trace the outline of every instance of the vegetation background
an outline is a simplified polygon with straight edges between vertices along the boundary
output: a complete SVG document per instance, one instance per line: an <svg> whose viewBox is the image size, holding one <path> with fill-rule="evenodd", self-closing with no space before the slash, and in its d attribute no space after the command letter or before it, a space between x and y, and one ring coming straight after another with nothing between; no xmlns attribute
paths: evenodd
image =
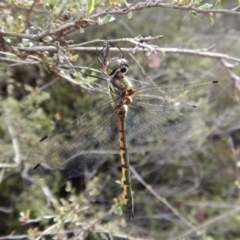
<svg viewBox="0 0 240 240"><path fill-rule="evenodd" d="M240 121L240 108L238 98L240 87L240 2L236 0L190 0L136 1L32 0L3 0L0 4L0 174L0 235L0 239L209 239L240 239L239 199ZM219 80L226 86L226 90L210 105L202 109L203 124L194 121L191 128L182 135L165 139L156 146L147 151L137 149L130 157L132 167L135 204L135 218L129 222L124 212L124 206L118 206L122 190L120 183L120 165L117 157L113 157L108 161L92 172L51 188L34 185L30 188L26 188L23 183L27 181L30 162L27 155L41 137L50 130L68 123L75 118L96 107L106 95L107 85L105 81L82 75L79 70L99 76L97 57L105 39L122 48L131 66L127 76L148 84L181 84L209 80ZM116 55L120 52L113 46L111 54Z"/></svg>

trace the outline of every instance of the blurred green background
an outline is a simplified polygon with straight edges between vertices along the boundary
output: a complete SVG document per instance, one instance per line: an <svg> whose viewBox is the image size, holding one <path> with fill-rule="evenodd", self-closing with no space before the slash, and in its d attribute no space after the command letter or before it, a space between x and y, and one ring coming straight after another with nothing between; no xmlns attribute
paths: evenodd
<svg viewBox="0 0 240 240"><path fill-rule="evenodd" d="M221 240L228 239L240 239L239 220L239 161L240 129L239 124L240 106L231 90L231 78L227 69L219 59L188 54L160 53L150 57L140 50L133 55L125 52L125 57L129 62L129 77L150 84L149 77L156 85L167 84L183 84L209 80L222 82L227 88L214 102L202 109L203 124L199 125L199 121L194 121L188 131L176 137L172 136L145 150L136 145L130 157L131 164L145 182L155 191L156 195L152 193L133 175L133 187L135 203L135 218L129 223L124 206L115 208L122 190L120 183L121 175L118 156L114 155L102 165L89 173L48 189L34 185L29 188L25 186L29 165L27 154L47 132L56 127L62 126L94 108L107 97L107 84L102 80L86 77L87 83L94 86L91 90L69 70L64 73L75 79L79 86L54 74L50 66L53 62L46 61L57 56L53 53L32 53L42 64L15 64L3 60L4 50L2 50L0 65L0 233L1 239L12 239L11 235L19 239L213 239ZM213 14L214 23L212 26L208 17L200 13L195 17L180 9L158 8L147 8L141 11L133 11L131 15L116 15L114 21L102 25L85 28L83 32L75 31L67 35L65 39L74 40L75 45L96 39L114 39L165 35L160 39L148 43L164 48L203 49L215 45L211 52L225 54L236 58L240 57L240 17L228 14ZM36 10L30 16L30 21L45 31L48 22L53 22L49 29L54 28L61 18L59 11L63 6L73 14L80 14L83 1L40 0L36 2ZM26 13L31 4L23 0L5 1L1 4L0 29L11 32L21 32ZM79 55L73 65L95 69L99 69L97 58L98 51L88 51L87 46L85 51L70 51L71 56ZM110 6L109 1L96 1L94 10L87 17L104 10ZM219 8L228 9L235 8L239 2L222 0ZM24 41L20 38L9 38L14 46L24 46ZM121 48L134 47L131 43L120 42L116 44ZM233 70L236 75L240 75L240 68L236 63ZM28 40L27 46L38 46L36 41ZM116 7L125 8L125 3L116 1ZM101 43L89 45L93 47L102 47ZM215 4L216 0L200 2ZM147 79L140 67L149 75ZM128 1L134 5L139 1ZM173 1L162 1L170 4ZM237 62L228 61L233 65Z"/></svg>

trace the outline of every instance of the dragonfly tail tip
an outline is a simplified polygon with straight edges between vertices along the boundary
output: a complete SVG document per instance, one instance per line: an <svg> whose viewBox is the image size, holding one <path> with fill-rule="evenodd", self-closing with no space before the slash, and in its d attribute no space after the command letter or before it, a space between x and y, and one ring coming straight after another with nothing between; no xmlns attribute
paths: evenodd
<svg viewBox="0 0 240 240"><path fill-rule="evenodd" d="M33 170L36 170L40 165L41 164L37 164L34 168L33 166Z"/></svg>

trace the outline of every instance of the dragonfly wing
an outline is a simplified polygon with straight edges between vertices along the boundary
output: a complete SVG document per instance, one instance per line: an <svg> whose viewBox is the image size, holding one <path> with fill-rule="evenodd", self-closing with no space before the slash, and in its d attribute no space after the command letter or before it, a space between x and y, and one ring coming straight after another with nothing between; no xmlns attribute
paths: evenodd
<svg viewBox="0 0 240 240"><path fill-rule="evenodd" d="M88 113L80 118L78 118L65 127L59 130L50 132L47 136L44 137L28 156L28 161L32 163L33 168L30 174L37 177L35 178L40 178L49 176L49 180L52 181L52 176L60 178L60 180L78 176L96 167L105 161L109 154L118 153L117 140L117 126L115 117L109 100L106 104L94 111ZM113 152L114 149L117 152Z"/></svg>
<svg viewBox="0 0 240 240"><path fill-rule="evenodd" d="M216 98L220 94L224 91L224 85L217 81L205 81L207 82L202 82L190 84L171 86L155 87L157 86L151 87L146 87L135 91L134 96L135 101L139 101L153 104L157 105L161 105L168 104L170 100L175 103L180 102L190 105L198 105L201 103L200 101L210 102Z"/></svg>
<svg viewBox="0 0 240 240"><path fill-rule="evenodd" d="M199 106L204 103L212 101L215 98L222 92L224 88L222 84L218 82L200 82L202 83L197 83L179 86L155 87L145 88L135 92L126 118L127 132L131 137L146 141L154 141L159 138L170 135L169 134L185 130L189 125L190 120L192 116L192 112L196 112L199 111Z"/></svg>
<svg viewBox="0 0 240 240"><path fill-rule="evenodd" d="M152 108L144 104L137 102L133 102L129 110L126 118L127 132L131 137L144 141L154 141L158 139L158 138L162 138L171 134L182 131L186 129L188 125L190 116L195 107L188 105L184 105L176 106L168 104L172 106L165 107L161 110Z"/></svg>

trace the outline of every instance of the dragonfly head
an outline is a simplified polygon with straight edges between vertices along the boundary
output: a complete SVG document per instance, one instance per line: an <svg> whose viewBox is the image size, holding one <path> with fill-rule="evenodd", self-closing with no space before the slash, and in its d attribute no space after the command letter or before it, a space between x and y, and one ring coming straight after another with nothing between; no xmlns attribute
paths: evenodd
<svg viewBox="0 0 240 240"><path fill-rule="evenodd" d="M120 73L125 74L128 70L129 67L128 62L126 59L122 58L115 57L115 58L110 59L107 64L107 70L106 70L108 75L111 76L116 75L116 73Z"/></svg>
<svg viewBox="0 0 240 240"><path fill-rule="evenodd" d="M109 59L106 65L107 67L106 71L110 78L109 86L111 95L113 99L119 99L119 97L123 98L132 94L133 93L129 94L129 89L131 90L130 92L132 92L132 86L131 82L123 75L128 71L129 66L127 60L123 58L122 58L114 57L116 58Z"/></svg>

